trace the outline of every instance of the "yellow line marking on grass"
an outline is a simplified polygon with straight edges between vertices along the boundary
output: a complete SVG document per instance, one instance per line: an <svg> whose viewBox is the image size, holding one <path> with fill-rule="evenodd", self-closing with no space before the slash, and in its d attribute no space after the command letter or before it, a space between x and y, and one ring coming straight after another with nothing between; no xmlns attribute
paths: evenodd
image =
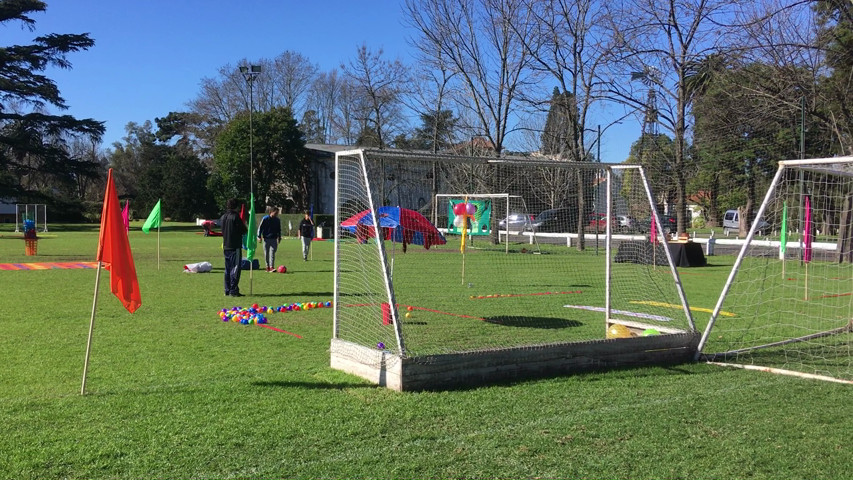
<svg viewBox="0 0 853 480"><path fill-rule="evenodd" d="M683 307L681 305L671 304L662 302L652 301L630 301L629 303L641 304L662 307L680 309ZM705 308L699 307L690 307L690 311L695 311L709 313L713 313L713 310ZM719 315L723 316L732 317L736 316L736 314L729 312L724 311L720 311Z"/></svg>

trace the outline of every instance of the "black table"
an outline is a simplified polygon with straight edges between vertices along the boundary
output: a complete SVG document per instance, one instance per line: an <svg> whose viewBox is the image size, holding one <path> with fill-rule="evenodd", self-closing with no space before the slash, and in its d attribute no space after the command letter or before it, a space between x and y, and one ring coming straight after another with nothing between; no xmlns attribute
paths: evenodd
<svg viewBox="0 0 853 480"><path fill-rule="evenodd" d="M667 260L663 245L659 243L655 245L647 241L642 240L638 241L621 241L614 261L620 263L629 263L667 265ZM693 242L669 242L665 244L670 252L677 267L690 267L705 266L707 262L700 244Z"/></svg>

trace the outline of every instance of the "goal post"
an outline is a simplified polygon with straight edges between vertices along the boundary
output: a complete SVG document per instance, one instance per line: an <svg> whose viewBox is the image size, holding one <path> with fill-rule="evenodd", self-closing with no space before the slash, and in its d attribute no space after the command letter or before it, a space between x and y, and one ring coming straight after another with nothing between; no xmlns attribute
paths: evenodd
<svg viewBox="0 0 853 480"><path fill-rule="evenodd" d="M752 217L749 230L700 340L697 358L739 367L853 383L853 238L853 157L781 161L760 206Z"/></svg>
<svg viewBox="0 0 853 480"><path fill-rule="evenodd" d="M570 248L566 239L579 233L595 207L612 216L656 215L657 205L640 168L507 157L501 159L363 149L336 153L334 318L330 352L332 366L400 391L476 384L618 366L676 363L693 360L699 338L665 242L650 243L648 235L632 232L616 233L609 222L602 238L606 249L584 248L580 241ZM494 205L493 225L517 204L521 210L558 211L534 248L524 243L463 242L461 235L446 234L449 220L423 216L429 202L434 210L448 212L447 199L473 201L478 198ZM587 199L602 198L608 205L592 205ZM594 242L598 233L585 233L588 242ZM609 174L604 182L597 173L604 168Z"/></svg>
<svg viewBox="0 0 853 480"><path fill-rule="evenodd" d="M34 223L36 231L48 232L46 208L47 204L15 204L16 214L15 232L22 232L24 229L24 222L31 219Z"/></svg>
<svg viewBox="0 0 853 480"><path fill-rule="evenodd" d="M486 212L482 219L478 214L473 226L469 223L466 233L472 237L491 235L492 230L496 230L498 242L505 244L505 252L509 253L510 234L522 239L525 234L530 235L530 242L533 242L531 221L525 219L532 218L533 213L528 210L522 196L503 193L440 193L435 195L434 200L436 206L432 220L434 225L441 230L454 235L460 235L460 228L454 225L453 205L467 201L477 206L477 213Z"/></svg>

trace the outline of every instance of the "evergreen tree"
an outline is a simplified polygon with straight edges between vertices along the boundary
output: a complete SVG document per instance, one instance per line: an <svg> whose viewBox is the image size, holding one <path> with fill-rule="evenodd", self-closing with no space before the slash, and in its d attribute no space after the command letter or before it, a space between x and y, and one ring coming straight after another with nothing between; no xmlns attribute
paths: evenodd
<svg viewBox="0 0 853 480"><path fill-rule="evenodd" d="M25 198L38 198L42 201L74 191L80 177L98 177L100 169L96 162L81 158L72 158L67 147L68 138L79 137L99 139L104 131L103 123L90 119L77 119L69 115L58 115L47 112L49 107L61 110L68 108L55 83L41 73L49 67L71 68L67 54L90 48L95 42L86 34L47 34L33 39L32 44L0 47L0 145L0 197ZM0 0L0 24L18 21L32 30L35 24L31 14L46 11L46 3L35 0Z"/></svg>
<svg viewBox="0 0 853 480"><path fill-rule="evenodd" d="M316 110L307 110L303 115L299 128L302 133L306 143L316 143L320 144L325 143L324 132Z"/></svg>
<svg viewBox="0 0 853 480"><path fill-rule="evenodd" d="M560 92L559 88L555 86L552 96L550 107L541 137L541 145L542 153L548 155L554 155L560 158L567 158L572 149L574 139L572 132L576 129L578 114L574 95L568 92Z"/></svg>
<svg viewBox="0 0 853 480"><path fill-rule="evenodd" d="M214 157L214 169L209 185L218 203L223 205L227 198L250 198L250 169L256 201L279 205L293 203L299 210L307 207L310 184L308 158L304 140L290 109L286 107L277 107L253 116L253 148L254 158L250 165L250 127L248 114L240 115L229 123L217 139Z"/></svg>

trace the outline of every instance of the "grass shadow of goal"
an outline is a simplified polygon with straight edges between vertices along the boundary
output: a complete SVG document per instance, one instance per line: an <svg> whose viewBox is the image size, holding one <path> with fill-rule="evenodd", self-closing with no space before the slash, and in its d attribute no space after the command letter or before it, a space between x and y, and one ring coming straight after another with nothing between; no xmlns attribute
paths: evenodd
<svg viewBox="0 0 853 480"><path fill-rule="evenodd" d="M575 320L569 320L560 318L546 317L510 316L495 316L484 318L485 322L497 325L512 327L546 329L560 329L578 327L584 325L580 322Z"/></svg>

